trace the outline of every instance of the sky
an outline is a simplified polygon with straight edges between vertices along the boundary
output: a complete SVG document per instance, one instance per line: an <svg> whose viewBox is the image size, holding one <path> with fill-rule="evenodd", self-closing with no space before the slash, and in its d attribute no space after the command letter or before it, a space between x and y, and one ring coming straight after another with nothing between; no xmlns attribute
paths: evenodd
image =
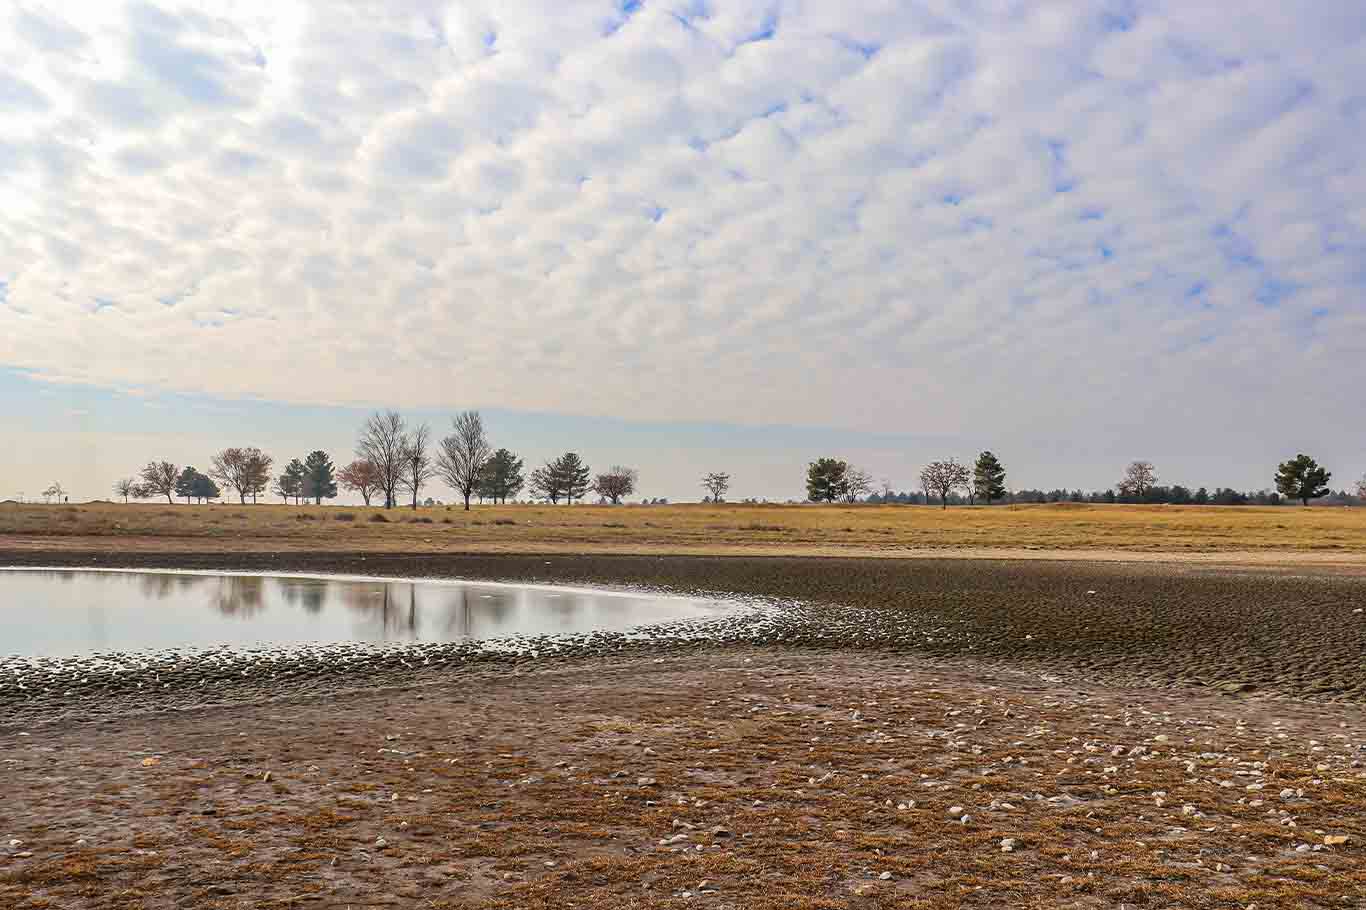
<svg viewBox="0 0 1366 910"><path fill-rule="evenodd" d="M703 471L730 470L734 496L800 497L804 464L821 455L843 456L906 490L928 460L997 451L1014 487L1110 487L1131 459L1152 459L1163 482L1268 488L1277 461L1306 450L1345 488L1366 471L1366 20L1359 0L960 2L676 0L388 0L384 2L0 3L0 485L0 499L59 481L79 499L101 496L150 457L203 466L222 445L259 445L283 460L323 447L345 462L365 414L392 406L444 433L458 410L481 409L494 438L536 463L573 448L598 468L621 462L640 469L643 495L696 499Z"/></svg>

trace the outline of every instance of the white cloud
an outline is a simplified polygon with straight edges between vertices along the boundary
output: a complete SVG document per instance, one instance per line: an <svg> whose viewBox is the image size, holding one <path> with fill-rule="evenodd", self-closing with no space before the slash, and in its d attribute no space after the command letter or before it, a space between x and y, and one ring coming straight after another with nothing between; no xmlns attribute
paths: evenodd
<svg viewBox="0 0 1366 910"><path fill-rule="evenodd" d="M1247 414L1253 389L1268 413L1334 420L1332 396L1303 396L1304 387L1359 388L1366 377L1366 215L1359 202L1366 185L1366 25L1355 2L1260 2L1238 8L1171 2L992 3L788 2L683 3L406 1L358 8L279 2L25 6L0 25L0 363L69 379L304 402L498 407L669 418L878 426L905 419L924 432L961 433L988 425L1025 436L1047 421L1063 435L1110 420L1126 438L1213 439Z"/></svg>

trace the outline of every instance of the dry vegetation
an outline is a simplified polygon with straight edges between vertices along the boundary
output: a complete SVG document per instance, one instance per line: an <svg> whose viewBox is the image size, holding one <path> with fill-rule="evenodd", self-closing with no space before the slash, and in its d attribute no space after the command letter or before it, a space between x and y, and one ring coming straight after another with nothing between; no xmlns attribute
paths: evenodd
<svg viewBox="0 0 1366 910"><path fill-rule="evenodd" d="M1069 504L938 509L902 506L710 505L634 506L486 506L467 513L455 508L377 510L342 506L93 504L68 506L0 504L0 548L107 550L286 550L404 552L556 552L903 556L928 553L1041 555L1082 551L1092 556L1134 554L1293 555L1299 559L1354 562L1366 555L1366 508L1116 506Z"/></svg>
<svg viewBox="0 0 1366 910"><path fill-rule="evenodd" d="M719 910L998 907L1356 907L1366 894L1363 716L1359 708L1046 684L1019 672L910 665L904 658L806 654L758 650L466 677L454 683L351 696L343 713L325 699L122 719L100 728L33 727L8 742L0 791L0 903L7 908L469 907L566 908L710 907Z"/></svg>

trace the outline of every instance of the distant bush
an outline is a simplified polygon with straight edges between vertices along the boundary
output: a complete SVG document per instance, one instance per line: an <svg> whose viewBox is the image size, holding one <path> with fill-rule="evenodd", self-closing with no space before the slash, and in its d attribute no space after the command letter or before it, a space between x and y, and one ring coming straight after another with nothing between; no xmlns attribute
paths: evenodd
<svg viewBox="0 0 1366 910"><path fill-rule="evenodd" d="M370 516L369 521L380 523L388 523L388 520L383 513L375 513Z"/></svg>
<svg viewBox="0 0 1366 910"><path fill-rule="evenodd" d="M616 528L623 529L627 527L627 525L623 523L615 522L607 522L602 524L602 527L607 528Z"/></svg>
<svg viewBox="0 0 1366 910"><path fill-rule="evenodd" d="M739 530L752 531L763 531L780 532L789 530L789 528L779 525L768 525L755 522L740 527Z"/></svg>
<svg viewBox="0 0 1366 910"><path fill-rule="evenodd" d="M409 518L409 523L413 523L430 524L434 523L432 518L424 516Z"/></svg>
<svg viewBox="0 0 1366 910"><path fill-rule="evenodd" d="M501 525L505 526L510 525L516 525L516 521L509 518L498 518L493 521L493 525Z"/></svg>
<svg viewBox="0 0 1366 910"><path fill-rule="evenodd" d="M346 522L355 521L357 517L355 513L346 512L336 513L334 517L336 521L341 521Z"/></svg>
<svg viewBox="0 0 1366 910"><path fill-rule="evenodd" d="M310 513L302 512L295 515L297 520L306 521L313 521L318 520L319 517Z"/></svg>

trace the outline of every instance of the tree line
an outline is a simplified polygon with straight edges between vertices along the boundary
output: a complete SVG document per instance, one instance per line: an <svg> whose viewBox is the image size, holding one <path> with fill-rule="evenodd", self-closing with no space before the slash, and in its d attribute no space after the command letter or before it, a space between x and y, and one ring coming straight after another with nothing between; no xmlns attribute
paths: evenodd
<svg viewBox="0 0 1366 910"><path fill-rule="evenodd" d="M386 509L398 507L402 495L416 510L422 492L435 477L460 494L467 511L473 498L503 504L526 489L534 499L570 504L595 492L603 501L618 504L636 491L640 476L634 468L616 465L595 475L577 452L567 452L524 475L524 461L506 448L492 449L478 411L466 411L453 418L451 433L436 441L426 423L411 425L397 410L373 413L363 424L356 443L354 460L338 470L326 451L317 450L288 462L281 473L272 477L274 458L256 447L228 447L212 457L208 472L166 461L150 461L136 476L117 480L113 491L125 501L165 496L169 504L182 497L188 502L218 500L227 488L244 504L269 491L287 503L320 502L337 497L339 488L358 494L367 507L379 498Z"/></svg>
<svg viewBox="0 0 1366 910"><path fill-rule="evenodd" d="M970 468L952 459L931 462L920 472L921 490L917 492L895 492L885 483L882 492L867 492L872 482L866 473L837 458L821 458L808 464L806 479L807 499L813 502L853 502L888 503L955 505L998 502L1062 502L1218 505L1276 505L1295 500L1307 506L1313 500L1326 498L1331 502L1347 504L1354 498L1345 491L1334 492L1329 485L1332 474L1312 457L1301 453L1279 465L1274 478L1275 490L1246 493L1222 487L1210 492L1205 486L1194 490L1181 485L1160 486L1154 465L1147 461L1133 461L1114 487L1101 492L1022 490L1012 492L1007 489L1005 467L992 451L982 451ZM1356 484L1356 500L1366 501L1366 476Z"/></svg>

